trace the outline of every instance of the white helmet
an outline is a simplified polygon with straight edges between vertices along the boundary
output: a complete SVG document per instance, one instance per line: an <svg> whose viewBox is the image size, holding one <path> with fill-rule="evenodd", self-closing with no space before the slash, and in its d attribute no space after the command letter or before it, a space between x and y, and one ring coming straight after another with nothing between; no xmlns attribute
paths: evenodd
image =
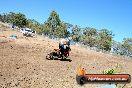
<svg viewBox="0 0 132 88"><path fill-rule="evenodd" d="M71 41L72 37L68 37L67 39L66 37L66 41Z"/></svg>

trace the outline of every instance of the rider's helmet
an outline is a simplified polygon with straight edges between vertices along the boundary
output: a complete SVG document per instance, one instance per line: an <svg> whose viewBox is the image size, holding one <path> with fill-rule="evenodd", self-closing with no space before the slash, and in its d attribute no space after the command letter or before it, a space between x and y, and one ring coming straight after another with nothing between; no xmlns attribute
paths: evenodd
<svg viewBox="0 0 132 88"><path fill-rule="evenodd" d="M70 42L72 38L71 37L67 37L69 38L66 38L67 44L70 45Z"/></svg>

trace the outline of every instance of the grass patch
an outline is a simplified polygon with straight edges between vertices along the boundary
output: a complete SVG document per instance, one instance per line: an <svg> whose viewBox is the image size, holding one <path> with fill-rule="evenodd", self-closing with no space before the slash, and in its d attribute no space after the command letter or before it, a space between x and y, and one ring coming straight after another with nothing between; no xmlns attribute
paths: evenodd
<svg viewBox="0 0 132 88"><path fill-rule="evenodd" d="M104 70L103 73L104 74L112 75L113 74L117 74L118 72L116 70L112 69L108 70Z"/></svg>

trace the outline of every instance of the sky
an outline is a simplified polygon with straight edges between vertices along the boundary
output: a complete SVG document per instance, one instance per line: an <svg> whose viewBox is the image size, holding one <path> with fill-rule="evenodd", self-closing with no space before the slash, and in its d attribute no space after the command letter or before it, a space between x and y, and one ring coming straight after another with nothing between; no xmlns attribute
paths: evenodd
<svg viewBox="0 0 132 88"><path fill-rule="evenodd" d="M0 3L0 14L4 13L13 12L20 12L26 15L27 18L34 19L39 22L42 23L44 23L47 19L48 18L51 11L55 10L59 15L61 20L72 24L74 25L78 25L83 28L84 27L91 27L95 28L99 30L104 28L110 30L115 34L114 39L115 40L120 42L124 39L122 38L132 38L132 0L1 0Z"/></svg>

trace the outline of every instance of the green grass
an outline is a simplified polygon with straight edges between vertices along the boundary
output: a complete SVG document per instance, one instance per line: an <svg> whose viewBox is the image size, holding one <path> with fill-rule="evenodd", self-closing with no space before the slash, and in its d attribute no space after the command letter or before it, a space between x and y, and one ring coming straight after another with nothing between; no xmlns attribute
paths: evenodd
<svg viewBox="0 0 132 88"><path fill-rule="evenodd" d="M109 75L113 74L117 74L117 71L113 69L109 69L111 70L105 70L104 69L103 74L108 74Z"/></svg>

